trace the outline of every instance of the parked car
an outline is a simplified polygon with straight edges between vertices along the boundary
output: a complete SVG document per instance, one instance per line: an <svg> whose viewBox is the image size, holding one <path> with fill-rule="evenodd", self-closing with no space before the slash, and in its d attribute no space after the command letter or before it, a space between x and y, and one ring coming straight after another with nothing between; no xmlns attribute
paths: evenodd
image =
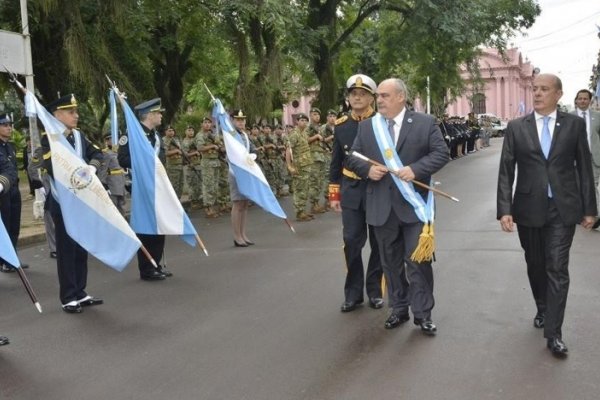
<svg viewBox="0 0 600 400"><path fill-rule="evenodd" d="M502 137L507 126L507 123L499 118L493 114L489 114L478 114L478 118L480 126L485 129L490 133L491 137Z"/></svg>

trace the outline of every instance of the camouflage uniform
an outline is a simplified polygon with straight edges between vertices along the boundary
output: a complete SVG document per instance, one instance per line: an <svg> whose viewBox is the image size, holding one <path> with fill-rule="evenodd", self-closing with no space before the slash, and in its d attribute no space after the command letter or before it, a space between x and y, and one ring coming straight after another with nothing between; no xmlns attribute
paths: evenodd
<svg viewBox="0 0 600 400"><path fill-rule="evenodd" d="M199 150L202 154L201 164L202 172L202 193L203 203L207 217L216 217L220 214L216 208L219 187L219 177L220 169L219 150L214 148L204 149L206 147L222 145L218 136L211 132L201 132L197 135L196 142Z"/></svg>
<svg viewBox="0 0 600 400"><path fill-rule="evenodd" d="M229 183L228 179L229 175L229 163L228 165L222 133L218 133L217 137L220 144L219 154L218 157L220 164L218 179L218 191L217 200L218 210L221 212L229 212L231 208L230 196L229 191Z"/></svg>
<svg viewBox="0 0 600 400"><path fill-rule="evenodd" d="M313 212L320 213L325 211L324 207L319 205L320 200L323 196L324 190L326 186L327 171L326 158L327 151L324 147L323 141L320 139L310 143L310 151L313 159L313 163L311 167L309 190L309 198ZM317 125L311 125L308 129L308 137L320 134L320 127Z"/></svg>
<svg viewBox="0 0 600 400"><path fill-rule="evenodd" d="M166 168L167 174L178 198L181 198L183 187L183 157L180 153L168 155L169 152L174 150L181 149L181 143L179 138L165 136L163 139L167 154L166 159Z"/></svg>
<svg viewBox="0 0 600 400"><path fill-rule="evenodd" d="M202 175L200 167L201 157L199 151L198 152L199 146L196 139L202 134L198 133L195 137L191 138L187 137L183 139L182 148L186 156L188 164L187 165L187 173L186 177L189 193L189 197L192 207L202 207Z"/></svg>
<svg viewBox="0 0 600 400"><path fill-rule="evenodd" d="M291 151L293 159L293 166L296 170L292 175L293 201L297 219L300 220L307 220L306 205L309 198L309 183L311 168L313 160L308 141L308 137L307 130L301 131L297 128L287 137L287 146Z"/></svg>
<svg viewBox="0 0 600 400"><path fill-rule="evenodd" d="M327 206L328 209L328 199L329 173L332 156L332 141L324 141L334 137L334 130L335 126L329 126L325 123L321 128L321 134L324 139L323 145L326 150L324 154L325 156L325 173L323 181L322 193L325 198Z"/></svg>
<svg viewBox="0 0 600 400"><path fill-rule="evenodd" d="M268 136L267 143L270 147L266 150L267 156L267 160L269 164L269 175L267 179L271 187L273 192L277 196L281 196L283 188L282 171L282 167L283 167L280 150L278 148L278 138L276 134L273 133Z"/></svg>

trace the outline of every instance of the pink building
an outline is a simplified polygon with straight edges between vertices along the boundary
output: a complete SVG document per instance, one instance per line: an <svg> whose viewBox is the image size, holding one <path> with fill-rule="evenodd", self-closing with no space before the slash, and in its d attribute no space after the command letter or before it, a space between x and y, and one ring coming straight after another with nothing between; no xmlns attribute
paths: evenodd
<svg viewBox="0 0 600 400"><path fill-rule="evenodd" d="M453 101L447 108L447 114L465 116L472 111L477 114L488 113L505 120L512 119L528 112L533 109L532 92L531 88L534 73L534 69L529 61L524 62L519 49L514 48L506 51L504 60L496 49L484 49L479 62L480 74L483 81L483 87L479 90L468 84L469 88L463 96ZM464 80L470 82L471 78L467 70L463 67L460 72Z"/></svg>
<svg viewBox="0 0 600 400"><path fill-rule="evenodd" d="M318 89L312 88L307 90L307 92L301 95L292 96L288 95L289 101L288 103L283 105L283 124L288 125L295 125L295 118L297 114L302 113L309 114L311 108L311 104L314 100L318 94ZM326 113L326 110L321 110L322 113Z"/></svg>

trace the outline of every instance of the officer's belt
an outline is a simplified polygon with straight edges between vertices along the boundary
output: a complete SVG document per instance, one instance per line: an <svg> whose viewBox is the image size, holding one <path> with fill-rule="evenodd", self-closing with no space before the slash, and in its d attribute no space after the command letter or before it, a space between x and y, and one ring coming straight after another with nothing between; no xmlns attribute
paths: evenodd
<svg viewBox="0 0 600 400"><path fill-rule="evenodd" d="M113 169L108 171L108 174L111 175L120 175L125 173L124 169L120 168L118 169Z"/></svg>
<svg viewBox="0 0 600 400"><path fill-rule="evenodd" d="M362 180L360 179L362 178L352 171L348 170L347 168L343 168L342 172L344 176L348 177L349 178L357 180Z"/></svg>

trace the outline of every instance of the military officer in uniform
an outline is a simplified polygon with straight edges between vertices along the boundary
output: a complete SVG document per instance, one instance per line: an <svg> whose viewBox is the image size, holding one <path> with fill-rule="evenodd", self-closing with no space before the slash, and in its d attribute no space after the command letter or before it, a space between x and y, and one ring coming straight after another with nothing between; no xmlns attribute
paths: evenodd
<svg viewBox="0 0 600 400"><path fill-rule="evenodd" d="M153 148L155 153L163 164L166 162L165 153L165 148L157 130L162 121L162 113L164 110L161 106L161 101L159 97L151 100L144 102L135 107L134 110L140 121L141 125L148 140ZM172 276L172 273L166 269L164 265L159 265L156 269L140 249L137 255L141 280L151 281L164 280L167 276ZM164 251L165 239L165 235L139 234L138 232L137 236L153 258L157 263L162 259ZM119 139L118 160L120 165L125 168L132 168L131 159L127 136L123 136Z"/></svg>
<svg viewBox="0 0 600 400"><path fill-rule="evenodd" d="M180 141L176 134L175 130L172 126L168 126L165 131L164 143L166 150L166 168L167 174L178 198L180 199L183 191L183 166L184 156Z"/></svg>
<svg viewBox="0 0 600 400"><path fill-rule="evenodd" d="M202 153L201 166L203 172L202 187L202 195L204 206L205 214L207 218L214 218L219 216L219 212L217 208L217 200L219 180L220 166L219 156L220 138L210 129L207 130L203 129L196 137L197 148ZM212 127L212 119L205 117L203 123L208 127Z"/></svg>
<svg viewBox="0 0 600 400"><path fill-rule="evenodd" d="M12 186L16 185L17 178L17 174L10 164L7 158L5 158L0 152L0 203L2 202L6 194L10 192ZM0 115L0 125L8 123L11 123L7 115ZM5 345L9 344L9 339L4 336L0 336L0 345Z"/></svg>
<svg viewBox="0 0 600 400"><path fill-rule="evenodd" d="M329 195L330 205L333 210L342 213L342 218L344 249L347 271L344 288L345 300L341 307L341 312L351 312L364 302L363 294L365 282L365 276L362 259L362 251L368 236L371 248L366 275L366 291L369 298L369 306L376 309L382 308L384 303L382 296L382 277L383 273L379 255L378 246L372 226L367 225L365 204L366 200L366 182L346 167L347 158L357 133L359 122L376 114L372 106L375 98L376 84L369 76L358 74L350 77L347 81L348 99L351 109L348 115L344 115L336 121L329 178Z"/></svg>
<svg viewBox="0 0 600 400"><path fill-rule="evenodd" d="M202 134L200 133L196 134L192 126L188 126L185 132L185 137L182 142L182 149L185 155L184 159L187 164L187 170L184 175L186 180L191 206L194 209L202 207L203 203L202 188L203 174L200 167L201 165L201 158L202 156L196 139Z"/></svg>
<svg viewBox="0 0 600 400"><path fill-rule="evenodd" d="M16 179L13 185L9 185L5 188L0 201L0 215L13 245L16 248L17 243L20 231L21 211L21 196L18 185L18 172L16 152L14 144L10 142L12 135L12 121L9 114L0 114L0 155L4 160L8 162L8 166L12 171ZM15 268L0 258L0 271L5 272L14 272ZM21 267L28 268L27 264L21 264Z"/></svg>
<svg viewBox="0 0 600 400"><path fill-rule="evenodd" d="M292 178L293 198L293 202L296 214L296 220L302 222L314 219L313 215L306 212L306 207L309 197L309 191L310 177L313 160L308 139L308 117L303 112L297 115L297 127L291 132L287 138L286 159L287 168Z"/></svg>
<svg viewBox="0 0 600 400"><path fill-rule="evenodd" d="M98 177L107 190L111 199L121 214L125 215L125 170L119 165L117 153L113 149L111 139L111 135L105 135L105 148L102 150L103 154L103 161L99 170L98 171Z"/></svg>
<svg viewBox="0 0 600 400"><path fill-rule="evenodd" d="M308 141L310 148L313 161L311 167L309 186L309 200L312 206L311 211L312 214L323 213L327 210L319 204L321 199L323 187L323 182L327 177L327 169L325 164L326 158L326 150L323 142L324 138L321 134L321 127L320 125L321 113L319 109L315 107L310 110L310 124L308 128Z"/></svg>
<svg viewBox="0 0 600 400"><path fill-rule="evenodd" d="M87 282L87 265L88 253L67 233L64 223L63 216L58 199L51 190L48 200L48 206L55 225L57 253L57 267L60 291L60 300L64 311L68 313L82 313L83 307L102 304L104 300L88 295L85 290ZM78 104L74 95L70 94L62 97L45 106L66 128L64 134L81 159L88 163L91 172L96 173L102 162L102 153L100 149L89 141L84 134L77 130L79 116L77 109ZM52 156L48 137L45 133L41 139L41 145L43 157L43 167L53 179Z"/></svg>

